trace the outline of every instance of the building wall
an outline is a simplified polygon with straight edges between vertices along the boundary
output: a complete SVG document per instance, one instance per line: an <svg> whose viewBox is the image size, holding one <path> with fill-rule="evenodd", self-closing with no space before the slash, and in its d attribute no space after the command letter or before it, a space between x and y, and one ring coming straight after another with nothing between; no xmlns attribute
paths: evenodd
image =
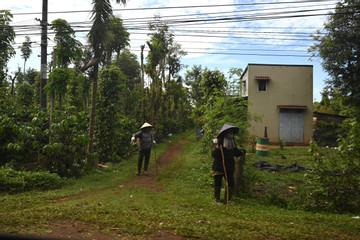
<svg viewBox="0 0 360 240"><path fill-rule="evenodd" d="M256 116L261 116L262 122L257 122L253 121L249 130L251 135L255 135L258 137L264 137L264 130L266 125L269 139L270 142L277 143L279 136L279 112L278 105L295 105L308 106L304 113L304 145L310 142L313 132L313 67L310 65L275 65L253 64L249 64L241 79L247 78L247 93L249 104L249 113ZM254 79L257 76L266 76L271 78L267 83L267 92L258 92L258 81Z"/></svg>

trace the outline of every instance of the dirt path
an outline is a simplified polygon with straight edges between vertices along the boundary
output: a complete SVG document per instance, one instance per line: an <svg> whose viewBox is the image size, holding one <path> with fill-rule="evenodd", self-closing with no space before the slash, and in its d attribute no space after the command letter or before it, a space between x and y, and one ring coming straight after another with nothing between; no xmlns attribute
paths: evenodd
<svg viewBox="0 0 360 240"><path fill-rule="evenodd" d="M19 239L72 239L87 239L102 240L125 239L141 239L141 236L131 236L119 234L117 237L102 233L99 226L97 225L84 222L68 220L59 220L52 223L52 229L51 233L44 235L28 236L15 236ZM154 179L156 175L156 171L160 172L164 168L182 152L182 146L188 142L181 141L172 145L162 154L158 158L158 166L150 166L148 175L141 175L135 178L131 181L123 184L122 187L138 185L144 185L155 191L163 191L162 186L155 183ZM158 229L156 236L145 239L160 240L183 240L184 238L176 235L173 231ZM71 198L57 199L52 202L59 202L82 198L91 195L99 194L104 191L99 191L77 196ZM3 238L0 234L0 239L16 239L14 238Z"/></svg>
<svg viewBox="0 0 360 240"><path fill-rule="evenodd" d="M156 176L156 171L160 172L162 168L164 168L182 152L183 150L181 149L182 145L186 144L188 142L182 141L179 142L174 144L169 147L163 154L158 157L157 164L157 170L155 165L149 168L149 174L147 175L141 175L130 182L125 183L124 186L137 185L143 185L147 186L152 189L158 191L162 191L162 186L158 185L155 184L154 179L155 174Z"/></svg>

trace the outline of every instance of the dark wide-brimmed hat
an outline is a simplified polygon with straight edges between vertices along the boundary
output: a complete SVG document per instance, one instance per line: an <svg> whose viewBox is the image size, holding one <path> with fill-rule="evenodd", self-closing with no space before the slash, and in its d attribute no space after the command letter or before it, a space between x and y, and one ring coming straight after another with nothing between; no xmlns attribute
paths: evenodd
<svg viewBox="0 0 360 240"><path fill-rule="evenodd" d="M227 124L224 124L221 130L220 129L218 136L217 134L217 138L222 138L226 131L231 130L233 130L236 135L239 131L239 128L238 127Z"/></svg>
<svg viewBox="0 0 360 240"><path fill-rule="evenodd" d="M140 130L146 128L151 128L154 127L150 124L146 122L141 126Z"/></svg>

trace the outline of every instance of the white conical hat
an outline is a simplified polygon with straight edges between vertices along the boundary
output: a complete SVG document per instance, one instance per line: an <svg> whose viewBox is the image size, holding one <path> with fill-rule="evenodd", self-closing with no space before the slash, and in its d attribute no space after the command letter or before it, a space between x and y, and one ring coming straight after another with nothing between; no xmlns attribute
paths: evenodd
<svg viewBox="0 0 360 240"><path fill-rule="evenodd" d="M154 127L150 124L146 122L141 126L140 130L141 129L149 127L153 128L151 127Z"/></svg>
<svg viewBox="0 0 360 240"><path fill-rule="evenodd" d="M237 134L239 132L239 128L238 127L227 124L224 124L217 137L217 138L221 138L225 131L230 130L228 129L233 129L235 134Z"/></svg>

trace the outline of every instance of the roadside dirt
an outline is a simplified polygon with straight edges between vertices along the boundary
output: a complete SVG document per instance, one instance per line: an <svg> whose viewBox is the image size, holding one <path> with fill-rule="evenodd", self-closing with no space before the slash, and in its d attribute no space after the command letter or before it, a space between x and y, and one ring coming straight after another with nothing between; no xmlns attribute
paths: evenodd
<svg viewBox="0 0 360 240"><path fill-rule="evenodd" d="M60 240L69 239L105 240L124 239L143 239L143 236L130 236L121 232L121 229L111 229L118 235L116 236L106 234L101 232L100 226L84 222L68 220L59 220L51 223L52 227L51 233L40 235L0 235L0 239L58 239ZM162 154L158 158L158 162L157 166L152 166L148 169L149 174L145 175L143 174L133 179L132 181L124 183L122 187L137 185L141 185L146 186L155 191L163 191L162 186L155 183L154 179L157 170L159 172L164 168L182 152L181 146L188 142L181 141L172 145ZM156 229L156 236L145 239L158 240L184 240L184 238L178 236L172 231L160 229ZM77 199L92 195L100 194L102 191L95 192L77 196L73 198L66 198L53 200L53 202L58 202L67 201L75 198Z"/></svg>

